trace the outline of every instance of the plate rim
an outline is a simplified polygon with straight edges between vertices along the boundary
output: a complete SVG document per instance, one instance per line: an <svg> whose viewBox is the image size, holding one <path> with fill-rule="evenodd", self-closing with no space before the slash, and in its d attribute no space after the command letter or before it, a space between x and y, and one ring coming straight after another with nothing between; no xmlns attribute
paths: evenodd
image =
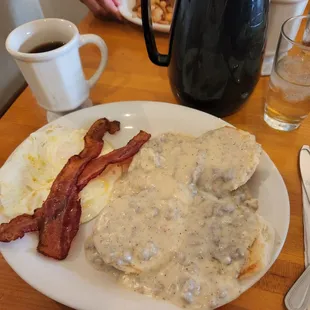
<svg viewBox="0 0 310 310"><path fill-rule="evenodd" d="M197 115L202 114L215 119L224 125L235 127L235 126L222 119L202 111L193 108L171 103L158 101L136 100L131 100L129 101L121 101L105 103L96 105L67 114L39 128L35 132L40 131L50 126L56 125L60 122L73 115L82 114L87 121L87 111L91 110L96 110L107 109L112 106L120 105L129 105L137 103L141 105L160 105L163 107L169 106L169 108L176 109L190 110ZM287 209L288 213L286 218L287 220L287 224L281 241L278 245L277 249L274 253L273 258L265 269L252 279L250 278L247 282L246 288L242 290L237 298L244 292L249 289L265 275L278 258L286 241L290 222L290 208L291 210L289 195L286 185L282 176L277 167L262 147L262 153L273 166L275 168L282 186L285 190L283 193L287 202ZM60 298L53 293L49 292L39 287L31 278L30 280L17 272L14 264L11 265L9 260L6 255L6 251L0 248L1 253L8 264L20 278L22 278L25 282L36 290L49 298L62 304L74 308L79 309L76 304L69 299ZM6 160L3 166L19 146L23 144L28 137L26 137L13 151ZM229 302L229 303L236 299L235 298Z"/></svg>

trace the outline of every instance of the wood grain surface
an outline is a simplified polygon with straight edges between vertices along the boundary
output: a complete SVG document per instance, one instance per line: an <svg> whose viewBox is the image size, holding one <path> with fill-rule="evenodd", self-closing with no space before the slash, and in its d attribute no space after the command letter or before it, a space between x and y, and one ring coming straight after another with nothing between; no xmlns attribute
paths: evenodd
<svg viewBox="0 0 310 310"><path fill-rule="evenodd" d="M266 275L252 288L243 294L235 301L221 308L227 310L276 310L285 309L283 298L288 290L304 269L302 211L301 188L297 157L299 150L303 144L310 144L310 119L306 119L300 128L294 132L286 133L273 130L264 123L263 116L264 93L268 82L268 78L261 78L254 92L243 107L235 114L224 119L239 128L252 132L276 165L283 177L289 192L291 207L291 217L289 233L283 249L278 259ZM109 102L127 100L151 100L177 103L171 92L167 76L167 69L158 67L152 64L148 58L141 28L125 23L124 24L96 19L90 13L79 27L81 33L93 33L101 36L107 43L109 50L109 57L108 66L95 87L91 90L91 98L94 102L103 104ZM46 123L45 111L38 106L28 87L14 103L0 121L0 167L13 150L32 132L36 130ZM24 282L9 266L0 255L0 310L64 310L69 308L58 303L41 294ZM81 49L81 56L87 78L93 73L99 62L99 52L95 46L89 45ZM161 51L166 51L168 38L165 34L157 34L157 43Z"/></svg>

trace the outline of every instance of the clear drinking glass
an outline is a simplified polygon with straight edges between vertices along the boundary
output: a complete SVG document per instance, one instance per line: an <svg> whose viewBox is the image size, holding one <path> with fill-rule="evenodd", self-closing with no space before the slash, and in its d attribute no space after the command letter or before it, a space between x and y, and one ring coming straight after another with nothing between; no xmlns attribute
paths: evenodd
<svg viewBox="0 0 310 310"><path fill-rule="evenodd" d="M276 129L284 131L290 131L299 127L303 119L305 119L310 111L310 15L306 16L298 16L289 19L283 24L274 61L273 69L270 77L268 90L265 103L264 119L268 125Z"/></svg>

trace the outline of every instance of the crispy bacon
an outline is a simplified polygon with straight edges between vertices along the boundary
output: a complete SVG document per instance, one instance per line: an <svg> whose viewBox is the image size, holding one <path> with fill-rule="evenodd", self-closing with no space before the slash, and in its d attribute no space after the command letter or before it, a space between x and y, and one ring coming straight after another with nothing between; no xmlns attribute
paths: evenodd
<svg viewBox="0 0 310 310"><path fill-rule="evenodd" d="M67 205L57 214L53 220L50 220L50 215L42 217L45 219L42 228L40 225L39 243L37 249L41 254L61 260L66 258L70 249L71 243L78 231L79 227L81 212L81 205L78 197L78 193L83 187L77 187L76 184L79 181L75 181L70 194L62 199L67 201ZM84 187L92 179L97 176L110 164L122 162L136 154L144 143L151 137L148 133L142 131L126 144L126 146L111 152L98 158L94 159L83 169L86 170L90 166L91 175L86 174L87 180L84 180ZM78 174L78 176L82 176L83 172Z"/></svg>
<svg viewBox="0 0 310 310"><path fill-rule="evenodd" d="M47 199L41 208L37 209L32 216L27 214L21 215L15 218L8 223L2 224L0 226L0 242L9 242L23 237L25 233L32 231L40 230L40 237L44 233L45 225L51 220L55 219L68 205L68 198L70 196L79 176L88 162L97 157L101 152L103 145L103 136L107 131L112 134L113 134L120 129L120 125L118 121L111 122L104 118L96 121L88 131L84 138L84 148L79 155L75 155L70 158L67 163L58 175L54 181Z"/></svg>
<svg viewBox="0 0 310 310"><path fill-rule="evenodd" d="M9 242L16 239L24 237L25 233L35 231L39 230L38 229L38 222L32 215L25 214L21 215L20 215L13 219L8 223L4 223L0 225L0 241L3 242Z"/></svg>
<svg viewBox="0 0 310 310"><path fill-rule="evenodd" d="M104 118L96 121L88 131L84 138L84 148L79 155L75 155L71 157L58 175L54 181L50 191L50 193L46 201L43 205L44 213L45 218L57 215L58 209L62 210L65 206L66 197L69 197L73 185L75 185L78 177L89 162L100 154L104 143L102 139L106 132L113 134L120 129L119 122L115 121L111 123L108 119Z"/></svg>
<svg viewBox="0 0 310 310"><path fill-rule="evenodd" d="M40 233L39 243L37 249L41 254L51 257L55 259L61 260L66 258L69 252L72 242L78 231L80 222L81 212L81 207L78 195L78 191L76 185L68 198L68 203L65 209L60 212L54 220L45 221L44 226Z"/></svg>
<svg viewBox="0 0 310 310"><path fill-rule="evenodd" d="M88 183L92 179L98 176L105 170L108 165L123 162L135 155L140 149L143 145L145 143L150 139L151 135L143 131L141 131L127 143L127 145L121 148L114 150L107 154L101 156L91 161L85 168L80 176L79 176L77 185L79 190L82 190Z"/></svg>
<svg viewBox="0 0 310 310"><path fill-rule="evenodd" d="M25 233L39 230L39 243L37 249L42 254L56 259L61 260L67 257L72 242L78 231L80 222L81 210L80 201L78 195L79 191L92 179L99 175L109 164L122 163L132 158L139 150L145 142L149 140L150 134L142 131L131 140L123 147L100 157L96 158L100 153L103 145L102 137L107 131L112 135L121 128L119 122L110 122L106 119L100 119L93 124L84 138L84 148L80 154L71 157L53 182L49 195L41 208L35 210L33 215L24 214L17 217L8 223L0 225L0 242L9 242L23 237Z"/></svg>
<svg viewBox="0 0 310 310"><path fill-rule="evenodd" d="M100 154L103 146L103 136L107 131L112 134L120 129L119 122L111 122L106 119L100 119L93 124L84 138L84 148L79 155L72 156L62 170L58 175L53 183L49 196L43 205L43 216L39 223L39 243L37 249L41 254L57 259L64 259L68 254L72 242L79 228L81 212L81 207L78 198L78 191L76 185L79 176L89 162Z"/></svg>

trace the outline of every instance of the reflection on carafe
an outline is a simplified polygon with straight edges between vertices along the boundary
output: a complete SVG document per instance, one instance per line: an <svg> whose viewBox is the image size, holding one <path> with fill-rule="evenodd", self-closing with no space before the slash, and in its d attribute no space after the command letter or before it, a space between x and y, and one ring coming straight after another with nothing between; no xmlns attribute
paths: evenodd
<svg viewBox="0 0 310 310"><path fill-rule="evenodd" d="M178 0L176 5L171 37L170 53L167 57L167 64L160 63L164 55L160 55L158 62L151 53L151 43L148 39L148 33L145 34L149 55L152 61L160 65L169 65L168 71L171 87L178 100L183 104L219 116L228 115L236 111L252 92L259 78L266 38L267 17L269 0ZM144 29L147 33L147 27L144 22Z"/></svg>

